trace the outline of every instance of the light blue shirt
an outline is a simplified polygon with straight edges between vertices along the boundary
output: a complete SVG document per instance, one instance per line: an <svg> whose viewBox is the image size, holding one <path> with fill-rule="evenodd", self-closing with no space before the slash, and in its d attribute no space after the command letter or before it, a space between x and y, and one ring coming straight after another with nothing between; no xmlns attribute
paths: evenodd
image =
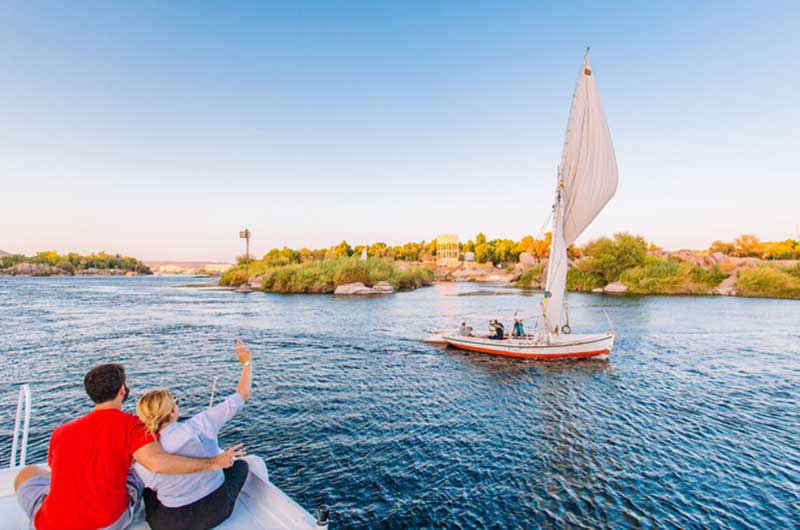
<svg viewBox="0 0 800 530"><path fill-rule="evenodd" d="M191 457L213 457L222 452L218 444L217 435L222 426L243 407L244 401L238 393L234 393L219 404L196 415L184 422L176 422L161 430L159 440L164 451L173 454ZM137 462L134 468L143 481L146 487L156 491L159 501L165 506L173 508L183 506L201 499L219 488L224 483L224 473L220 470L199 472L187 474L167 474L153 473Z"/></svg>

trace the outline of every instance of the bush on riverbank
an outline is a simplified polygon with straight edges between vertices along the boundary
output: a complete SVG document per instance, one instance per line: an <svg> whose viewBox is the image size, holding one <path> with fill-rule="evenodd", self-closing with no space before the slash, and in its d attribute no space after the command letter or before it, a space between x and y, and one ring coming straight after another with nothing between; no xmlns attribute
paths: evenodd
<svg viewBox="0 0 800 530"><path fill-rule="evenodd" d="M716 267L707 271L688 262L671 259L662 259L649 256L642 265L626 270L621 274L620 279L628 288L630 293L645 294L710 294L713 288L719 284L727 276Z"/></svg>
<svg viewBox="0 0 800 530"><path fill-rule="evenodd" d="M368 258L366 262L354 257L341 257L325 261L315 261L303 263L279 264L268 261L259 261L250 263L250 278L260 277L264 280L262 289L269 292L290 293L332 293L337 285L358 282L371 286L380 281L387 281L397 290L410 290L433 283L434 275L432 270L418 266L409 266L402 270L389 260ZM245 269L242 264L222 274L220 285L239 286L245 282Z"/></svg>
<svg viewBox="0 0 800 530"><path fill-rule="evenodd" d="M527 288L536 288L540 287L539 277L540 277L544 268L544 263L539 263L521 275L515 283L516 287Z"/></svg>
<svg viewBox="0 0 800 530"><path fill-rule="evenodd" d="M575 268L568 270L566 286L568 291L590 292L594 289L604 285L602 278L597 274L590 271Z"/></svg>
<svg viewBox="0 0 800 530"><path fill-rule="evenodd" d="M588 258L584 271L595 273L604 285L618 280L624 271L643 264L647 255L647 242L642 236L625 233L616 233L613 239L605 237L591 241L583 247L583 252Z"/></svg>
<svg viewBox="0 0 800 530"><path fill-rule="evenodd" d="M742 296L799 299L800 295L800 264L796 265L790 269L786 270L770 264L765 264L757 267L743 269L739 271L738 282L738 294Z"/></svg>

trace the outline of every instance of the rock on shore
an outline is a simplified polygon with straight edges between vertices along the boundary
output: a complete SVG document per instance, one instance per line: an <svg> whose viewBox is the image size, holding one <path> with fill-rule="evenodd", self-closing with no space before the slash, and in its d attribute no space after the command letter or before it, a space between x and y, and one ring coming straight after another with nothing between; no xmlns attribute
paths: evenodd
<svg viewBox="0 0 800 530"><path fill-rule="evenodd" d="M373 287L368 287L361 282L356 282L337 286L334 292L334 295L349 295L360 296L392 294L395 292L391 284L384 281L376 283Z"/></svg>
<svg viewBox="0 0 800 530"><path fill-rule="evenodd" d="M437 267L436 272L436 279L440 281L449 281L462 282L466 281L483 282L511 282L515 281L520 277L523 266L519 264L515 267L504 269L499 268L490 263L462 262L455 266L445 267Z"/></svg>
<svg viewBox="0 0 800 530"><path fill-rule="evenodd" d="M738 270L734 270L732 274L727 278L722 281L719 285L712 290L713 294L725 296L736 296L737 292L738 284Z"/></svg>
<svg viewBox="0 0 800 530"><path fill-rule="evenodd" d="M65 272L55 267L43 264L34 264L26 262L22 262L2 270L0 270L0 273L15 276L43 276L65 274Z"/></svg>
<svg viewBox="0 0 800 530"><path fill-rule="evenodd" d="M603 292L607 294L623 294L628 291L628 287L624 283L620 281L616 281L608 284L603 288Z"/></svg>

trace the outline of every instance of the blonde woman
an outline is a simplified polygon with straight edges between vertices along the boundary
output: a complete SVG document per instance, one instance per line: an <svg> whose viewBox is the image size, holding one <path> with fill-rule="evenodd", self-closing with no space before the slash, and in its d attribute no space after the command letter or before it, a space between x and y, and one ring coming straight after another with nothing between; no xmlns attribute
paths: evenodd
<svg viewBox="0 0 800 530"><path fill-rule="evenodd" d="M217 526L231 515L236 499L248 475L248 464L242 460L236 460L233 466L223 471L212 471L175 475L153 473L137 462L134 467L146 486L144 494L146 519L152 530L206 529ZM144 394L137 404L137 415L152 434L157 435L164 452L195 457L211 457L221 453L216 436L222 426L242 408L250 393L252 379L251 352L239 339L234 347L238 359L242 366L241 376L236 392L219 404L200 413L183 422L178 423L179 410L177 401L167 389L152 390Z"/></svg>

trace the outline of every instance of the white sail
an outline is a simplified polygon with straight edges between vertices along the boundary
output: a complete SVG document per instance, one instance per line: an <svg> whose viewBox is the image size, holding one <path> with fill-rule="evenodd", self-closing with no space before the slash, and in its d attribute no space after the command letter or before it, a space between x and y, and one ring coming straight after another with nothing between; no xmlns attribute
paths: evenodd
<svg viewBox="0 0 800 530"><path fill-rule="evenodd" d="M567 245L564 240L563 233L563 219L564 211L561 202L559 188L554 208L552 237L545 292L545 297L542 302L542 310L545 321L545 326L549 331L558 333L565 323L563 308L567 271Z"/></svg>
<svg viewBox="0 0 800 530"><path fill-rule="evenodd" d="M573 99L561 163L561 175L563 180L564 238L567 246L571 245L590 224L616 192L618 180L618 169L610 133L594 76L589 65L587 51L582 72L580 74Z"/></svg>
<svg viewBox="0 0 800 530"><path fill-rule="evenodd" d="M543 311L546 327L551 331L560 332L567 321L564 307L567 271L567 247L575 241L604 207L616 191L618 180L618 171L610 133L593 74L588 64L588 51L574 91L560 168L554 209L552 238Z"/></svg>

